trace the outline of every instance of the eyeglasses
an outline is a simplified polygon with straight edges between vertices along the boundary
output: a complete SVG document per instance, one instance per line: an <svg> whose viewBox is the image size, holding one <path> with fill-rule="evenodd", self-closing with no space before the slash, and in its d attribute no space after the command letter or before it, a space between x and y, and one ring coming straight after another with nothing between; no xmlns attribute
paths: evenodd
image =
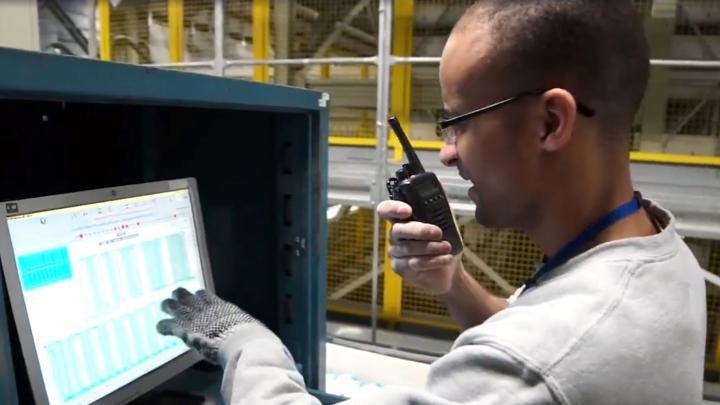
<svg viewBox="0 0 720 405"><path fill-rule="evenodd" d="M453 144L458 132L456 127L452 127L459 123L467 120L475 116L492 111L500 107L528 96L534 96L541 95L551 89L535 89L519 93L513 96L491 104L469 112L450 118L439 121L436 128L437 135L442 137L446 143ZM579 113L587 117L593 117L595 113L594 109L578 101L576 104Z"/></svg>

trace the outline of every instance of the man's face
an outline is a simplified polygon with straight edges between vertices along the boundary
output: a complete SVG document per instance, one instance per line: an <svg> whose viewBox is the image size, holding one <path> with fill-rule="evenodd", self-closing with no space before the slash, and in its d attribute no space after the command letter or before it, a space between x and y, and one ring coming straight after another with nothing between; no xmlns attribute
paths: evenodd
<svg viewBox="0 0 720 405"><path fill-rule="evenodd" d="M532 106L539 99L528 97L487 113L479 115L457 124L453 129L458 133L454 144L446 143L441 151L441 159L445 165L457 167L460 175L474 184L467 193L476 205L476 218L479 223L492 227L510 227L525 228L532 219L540 192L540 137L538 133L539 111ZM470 32L460 32L450 36L443 52L440 70L440 81L444 108L449 116L459 115L493 103L529 89L519 89L494 70L492 58L486 56L491 40L486 35Z"/></svg>

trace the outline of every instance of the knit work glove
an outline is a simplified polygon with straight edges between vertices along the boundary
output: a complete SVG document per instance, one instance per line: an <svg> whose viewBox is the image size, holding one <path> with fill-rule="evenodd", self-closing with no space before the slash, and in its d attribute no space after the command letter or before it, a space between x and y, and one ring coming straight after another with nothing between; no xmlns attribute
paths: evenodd
<svg viewBox="0 0 720 405"><path fill-rule="evenodd" d="M215 295L205 290L200 290L193 294L183 288L177 288L172 294L173 298L164 300L161 305L162 310L174 318L161 320L157 325L157 331L163 335L172 335L180 338L190 347L195 349L209 361L218 365L218 350L223 340L230 336L235 329L248 324L264 325L241 309L236 306L221 299Z"/></svg>

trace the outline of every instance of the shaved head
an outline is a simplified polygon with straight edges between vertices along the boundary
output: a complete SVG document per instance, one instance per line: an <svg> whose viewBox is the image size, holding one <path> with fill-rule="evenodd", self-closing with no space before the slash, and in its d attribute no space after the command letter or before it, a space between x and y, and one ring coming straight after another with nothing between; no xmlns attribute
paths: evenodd
<svg viewBox="0 0 720 405"><path fill-rule="evenodd" d="M599 124L615 132L629 133L633 118L643 97L649 74L649 51L641 22L631 2L627 0L478 0L464 15L454 28L452 35L473 36L487 39L481 58L492 60L492 70L500 75L500 79L512 84L520 90L532 88L561 87L568 89L575 97L596 109ZM468 49L470 59L474 58L473 49Z"/></svg>

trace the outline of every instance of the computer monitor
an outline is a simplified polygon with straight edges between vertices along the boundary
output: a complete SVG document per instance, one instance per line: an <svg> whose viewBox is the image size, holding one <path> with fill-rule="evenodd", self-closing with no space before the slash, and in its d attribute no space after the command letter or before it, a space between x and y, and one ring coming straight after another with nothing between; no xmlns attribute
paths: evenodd
<svg viewBox="0 0 720 405"><path fill-rule="evenodd" d="M38 404L124 403L144 393L195 363L201 358L176 338L160 336L156 331L156 323L167 316L160 311L160 302L179 286L192 291L213 288L195 179L182 179L5 202L0 218L0 254L10 300L33 394Z"/></svg>

